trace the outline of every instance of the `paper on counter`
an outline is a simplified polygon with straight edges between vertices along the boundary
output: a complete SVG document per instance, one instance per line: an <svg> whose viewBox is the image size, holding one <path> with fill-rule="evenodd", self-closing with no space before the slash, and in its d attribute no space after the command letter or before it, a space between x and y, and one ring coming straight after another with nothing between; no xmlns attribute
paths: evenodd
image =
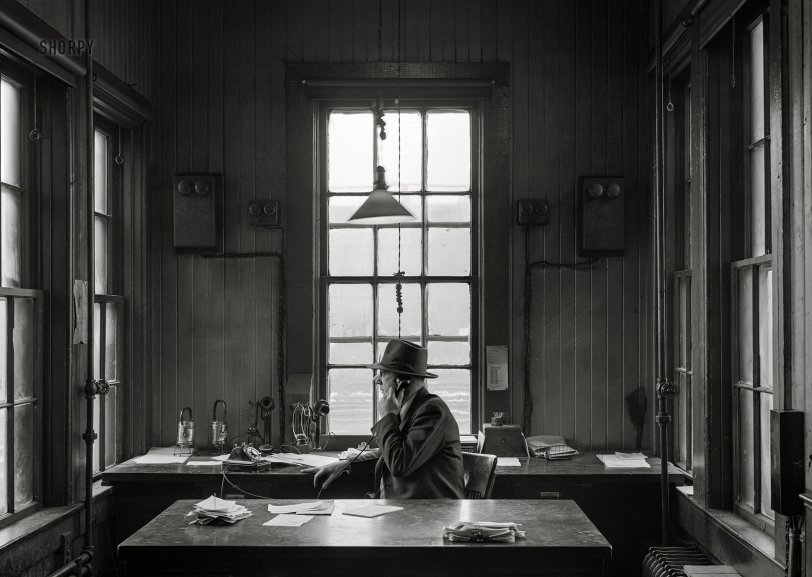
<svg viewBox="0 0 812 577"><path fill-rule="evenodd" d="M313 515L302 515L280 514L265 523L262 526L298 527L299 527L313 519Z"/></svg>
<svg viewBox="0 0 812 577"><path fill-rule="evenodd" d="M514 457L497 457L497 466L514 467L521 466L521 463L518 458Z"/></svg>
<svg viewBox="0 0 812 577"><path fill-rule="evenodd" d="M212 457L212 460L219 461L224 461L229 459L230 455L231 454L226 454L224 455L220 455Z"/></svg>
<svg viewBox="0 0 812 577"><path fill-rule="evenodd" d="M403 509L402 507L387 505L381 505L373 504L342 512L347 515L371 518L386 514Z"/></svg>
<svg viewBox="0 0 812 577"><path fill-rule="evenodd" d="M318 467L338 462L338 458L321 455L288 453L278 453L263 458L262 461L277 462L314 467Z"/></svg>
<svg viewBox="0 0 812 577"><path fill-rule="evenodd" d="M279 505L268 504L268 510L270 513L281 514L309 514L313 515L318 514L331 514L333 509L333 501L314 501L316 502L297 503L293 504Z"/></svg>
<svg viewBox="0 0 812 577"><path fill-rule="evenodd" d="M645 459L640 459L618 458L615 454L607 455L599 455L596 457L603 462L606 468L650 468L650 466Z"/></svg>
<svg viewBox="0 0 812 577"><path fill-rule="evenodd" d="M139 464L169 464L176 463L183 464L189 459L191 455L174 455L175 447L158 447L156 448L151 448L146 455L139 456L132 460Z"/></svg>
<svg viewBox="0 0 812 577"><path fill-rule="evenodd" d="M207 466L220 465L223 463L220 461L213 460L209 461L193 461L191 460L185 463L186 466Z"/></svg>

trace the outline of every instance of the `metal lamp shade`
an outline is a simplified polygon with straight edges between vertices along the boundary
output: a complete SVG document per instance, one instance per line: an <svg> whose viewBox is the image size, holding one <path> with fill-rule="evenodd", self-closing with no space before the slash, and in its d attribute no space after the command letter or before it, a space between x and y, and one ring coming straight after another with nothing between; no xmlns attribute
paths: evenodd
<svg viewBox="0 0 812 577"><path fill-rule="evenodd" d="M384 168L379 166L377 170L377 176L374 188L372 192L363 203L349 219L348 222L355 222L359 224L392 224L417 220L414 215L394 198L388 191L384 176Z"/></svg>

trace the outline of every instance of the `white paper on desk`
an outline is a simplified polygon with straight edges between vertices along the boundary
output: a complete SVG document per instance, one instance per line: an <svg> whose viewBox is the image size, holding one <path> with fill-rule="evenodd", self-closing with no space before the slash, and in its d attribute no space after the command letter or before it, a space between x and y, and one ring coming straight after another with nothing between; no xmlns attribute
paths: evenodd
<svg viewBox="0 0 812 577"><path fill-rule="evenodd" d="M497 465L500 466L512 467L521 466L521 463L518 458L514 457L497 457Z"/></svg>
<svg viewBox="0 0 812 577"><path fill-rule="evenodd" d="M288 453L271 455L262 459L271 462L279 462L314 467L318 467L338 462L338 458L321 455Z"/></svg>
<svg viewBox="0 0 812 577"><path fill-rule="evenodd" d="M310 502L280 505L269 504L268 509L269 513L282 514L308 513L311 511L320 511L324 509L328 506L324 501L316 501ZM332 504L330 501L329 506L332 512Z"/></svg>
<svg viewBox="0 0 812 577"><path fill-rule="evenodd" d="M191 461L191 460L185 463L186 466L205 466L220 465L223 463L220 461L213 460L209 461Z"/></svg>
<svg viewBox="0 0 812 577"><path fill-rule="evenodd" d="M224 455L220 455L213 457L212 456L212 460L221 462L229 459L230 455L231 454L226 454Z"/></svg>
<svg viewBox="0 0 812 577"><path fill-rule="evenodd" d="M136 458L132 461L139 464L182 464L186 462L190 455L183 456L179 456L156 454L147 454Z"/></svg>
<svg viewBox="0 0 812 577"><path fill-rule="evenodd" d="M299 527L313 519L313 515L302 515L280 514L265 523L262 526L298 527Z"/></svg>
<svg viewBox="0 0 812 577"><path fill-rule="evenodd" d="M606 468L650 468L650 465L643 459L625 459L619 458L615 455L599 455L596 457L603 462Z"/></svg>
<svg viewBox="0 0 812 577"><path fill-rule="evenodd" d="M402 510L403 507L374 504L342 512L347 515L371 518L397 511Z"/></svg>

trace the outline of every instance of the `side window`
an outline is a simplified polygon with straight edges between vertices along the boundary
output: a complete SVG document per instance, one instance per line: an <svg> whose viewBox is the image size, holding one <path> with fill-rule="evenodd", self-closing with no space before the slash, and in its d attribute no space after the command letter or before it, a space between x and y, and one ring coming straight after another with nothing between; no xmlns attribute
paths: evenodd
<svg viewBox="0 0 812 577"><path fill-rule="evenodd" d="M121 240L121 167L116 159L120 157L120 130L117 126L99 119L96 124L94 143L94 288L94 360L93 375L95 379L102 379L110 385L108 392L95 398L94 427L98 435L98 440L94 447L94 472L99 472L117 463L122 453L123 407L123 342L124 302L121 272L122 255Z"/></svg>
<svg viewBox="0 0 812 577"><path fill-rule="evenodd" d="M0 520L31 507L38 502L41 484L40 457L42 334L44 321L42 292L32 288L31 272L34 268L30 239L32 224L33 180L29 175L33 159L28 134L31 124L28 119L33 107L30 87L19 71L6 69L0 60Z"/></svg>
<svg viewBox="0 0 812 577"><path fill-rule="evenodd" d="M383 109L387 138L381 141L376 130L373 109L327 107L321 132L326 138L326 166L322 166L321 272L322 280L320 393L330 401L329 430L338 435L367 435L375 419L376 391L372 383L373 372L365 367L381 355L389 339L400 337L427 346L429 369L440 377L432 385L432 392L444 397L464 434L473 431L472 392L478 379L472 357L472 329L477 300L477 260L471 253L476 232L474 215L478 192L475 177L476 115L465 107L408 106L400 109ZM372 190L376 165L384 167L389 190L417 219L406 224L368 225L346 222ZM397 315L395 273L403 271L402 288L403 314Z"/></svg>

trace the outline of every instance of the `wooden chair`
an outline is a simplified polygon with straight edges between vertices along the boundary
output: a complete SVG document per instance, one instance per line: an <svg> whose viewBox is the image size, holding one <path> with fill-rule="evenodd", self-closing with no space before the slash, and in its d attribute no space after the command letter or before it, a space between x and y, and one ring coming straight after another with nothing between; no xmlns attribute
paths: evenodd
<svg viewBox="0 0 812 577"><path fill-rule="evenodd" d="M489 499L494 485L497 460L496 455L463 452L464 479L465 495L465 499Z"/></svg>

